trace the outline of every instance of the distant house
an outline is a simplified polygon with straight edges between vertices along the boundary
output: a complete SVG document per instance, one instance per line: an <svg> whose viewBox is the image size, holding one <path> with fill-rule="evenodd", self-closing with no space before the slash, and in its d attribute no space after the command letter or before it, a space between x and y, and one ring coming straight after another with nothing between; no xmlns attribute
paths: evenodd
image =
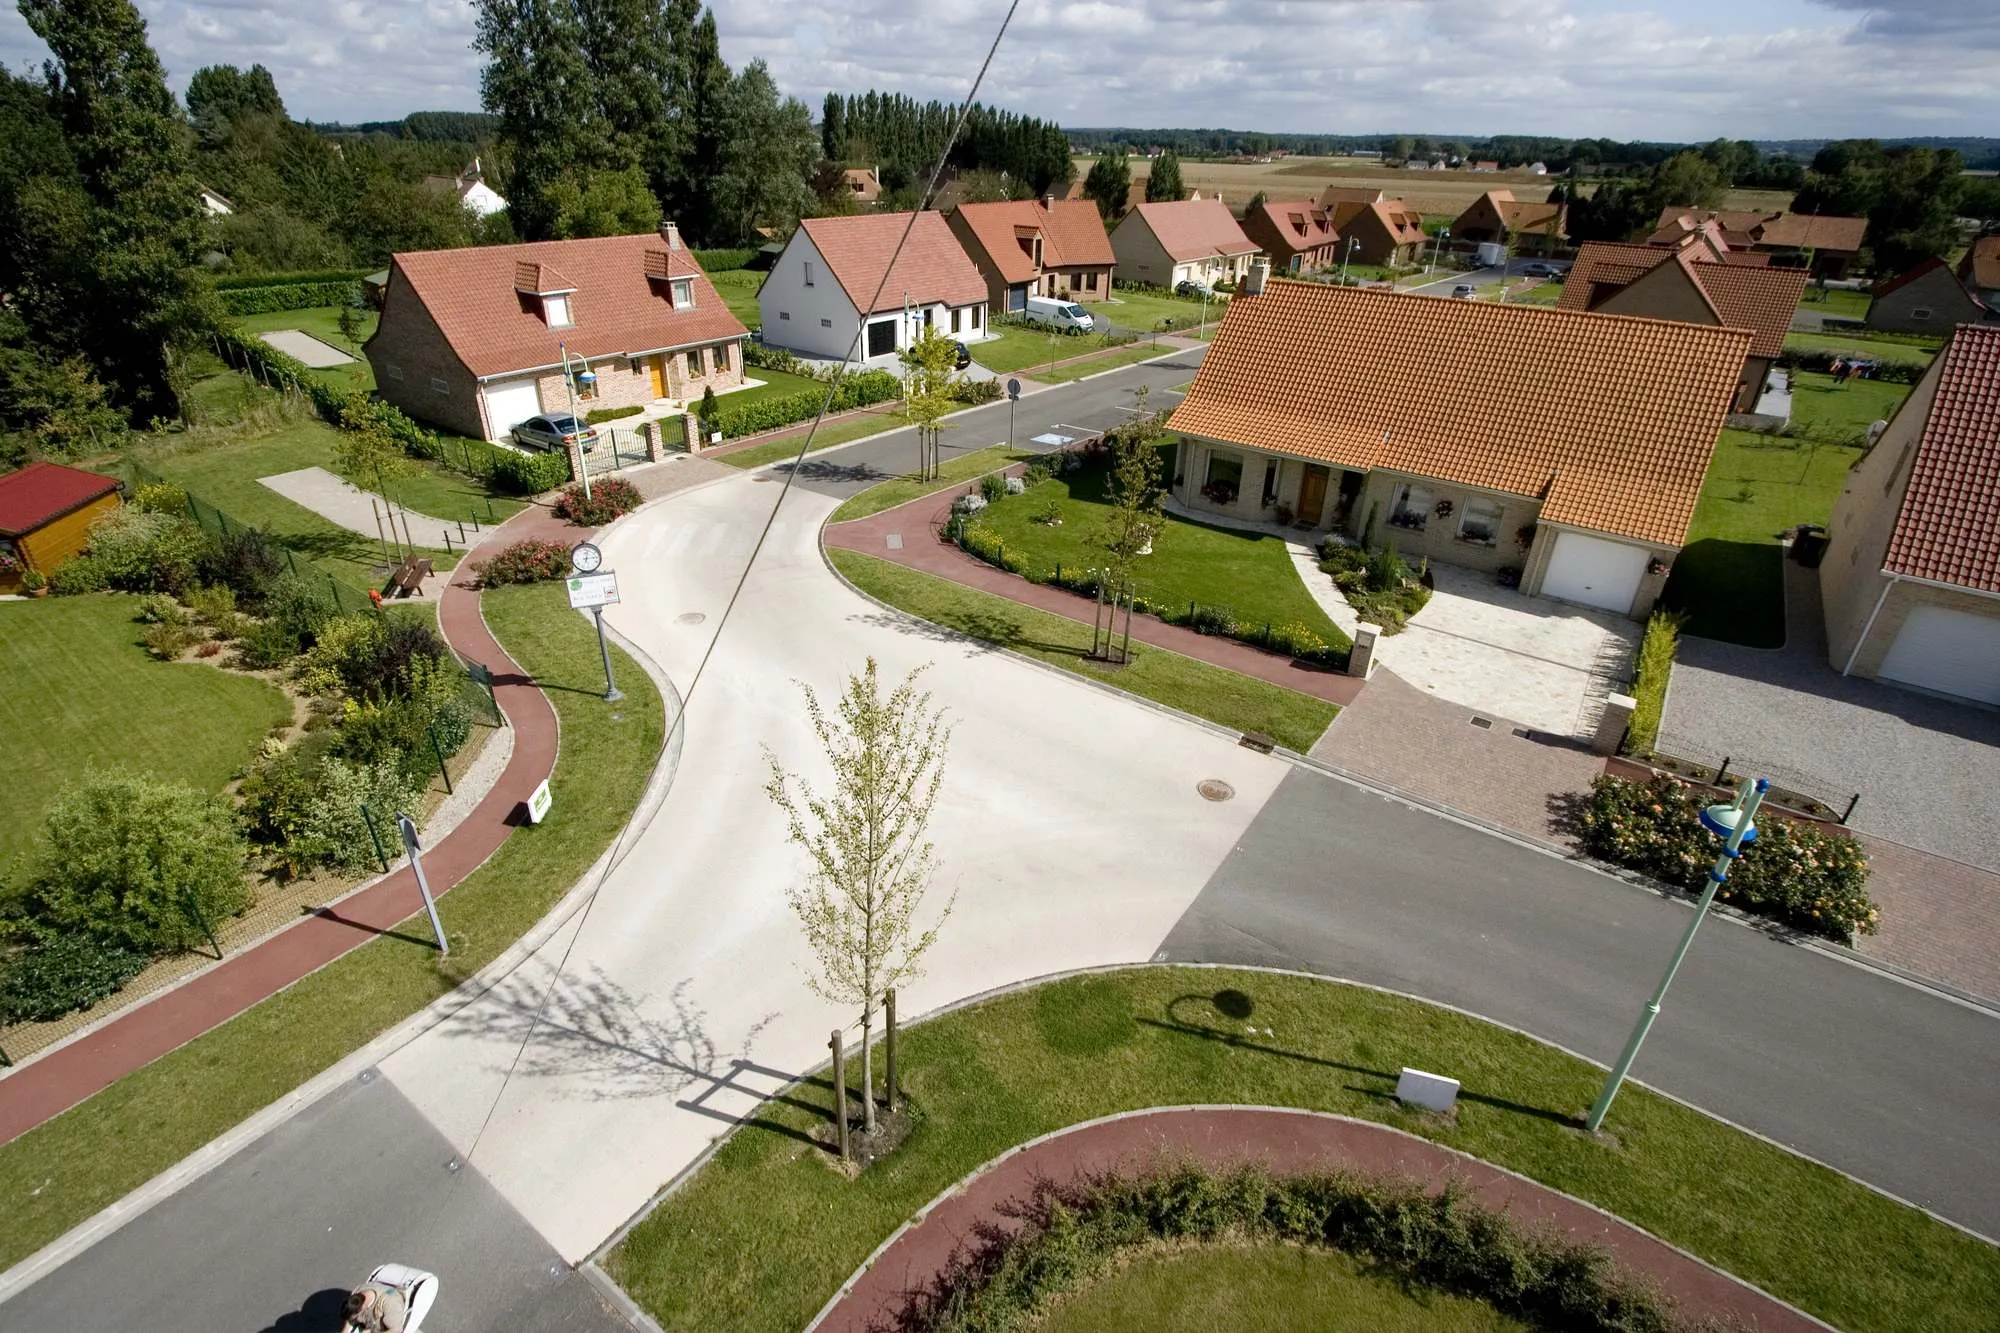
<svg viewBox="0 0 2000 1333"><path fill-rule="evenodd" d="M1395 199L1380 188L1341 186L1328 186L1322 192L1319 199L1320 208L1332 213L1339 205L1349 203L1369 204Z"/></svg>
<svg viewBox="0 0 2000 1333"><path fill-rule="evenodd" d="M414 416L478 439L503 440L517 423L538 414L566 410L686 401L712 386L722 391L742 384L741 345L749 333L724 303L671 222L657 233L395 254L391 261L380 324L363 348L383 398Z"/></svg>
<svg viewBox="0 0 2000 1333"><path fill-rule="evenodd" d="M1455 219L1450 228L1453 241L1476 244L1495 243L1508 245L1520 254L1549 254L1565 245L1566 207L1560 203L1517 200L1510 189L1497 189L1484 192Z"/></svg>
<svg viewBox="0 0 2000 1333"><path fill-rule="evenodd" d="M1476 173L1496 173L1499 169L1498 161L1475 161L1470 164L1470 170Z"/></svg>
<svg viewBox="0 0 2000 1333"><path fill-rule="evenodd" d="M1373 202L1345 202L1335 205L1331 212L1332 225L1342 238L1340 249L1342 256L1362 263L1388 266L1412 263L1426 241L1421 215L1399 199L1380 199Z"/></svg>
<svg viewBox="0 0 2000 1333"><path fill-rule="evenodd" d="M1766 388L1772 364L1783 350L1784 340L1809 276L1802 269L1728 263L1701 232L1675 248L1588 242L1581 248L1565 280L1558 308L1568 311L1613 314L1751 330L1753 336L1742 363L1731 411L1753 413Z"/></svg>
<svg viewBox="0 0 2000 1333"><path fill-rule="evenodd" d="M984 279L990 309L1011 313L1022 311L1031 294L1099 302L1109 297L1116 259L1095 203L1088 200L1058 200L1051 197L1040 200L961 205L946 216L950 228Z"/></svg>
<svg viewBox="0 0 2000 1333"><path fill-rule="evenodd" d="M227 216L234 212L233 205L223 196L217 192L205 187L199 187L198 192L200 202L206 214L211 217Z"/></svg>
<svg viewBox="0 0 2000 1333"><path fill-rule="evenodd" d="M1888 680L1959 698L2000 705L2000 431L2000 326L1960 326L1869 450L1855 463L1833 512L1819 578L1831 664L1844 674Z"/></svg>
<svg viewBox="0 0 2000 1333"><path fill-rule="evenodd" d="M1295 274L1328 267L1338 262L1336 247L1338 236L1328 213L1311 199L1290 201L1265 202L1246 212L1241 225L1245 234L1269 256L1274 271L1283 274Z"/></svg>
<svg viewBox="0 0 2000 1333"><path fill-rule="evenodd" d="M464 171L455 176L426 176L422 182L425 187L436 192L452 194L478 217L484 218L504 210L507 205L505 199L484 183L480 160L476 158Z"/></svg>
<svg viewBox="0 0 2000 1333"><path fill-rule="evenodd" d="M1929 258L1900 275L1875 284L1865 321L1868 328L1881 331L1942 334L1960 324L2000 321L2000 315L1966 287L1941 259Z"/></svg>
<svg viewBox="0 0 2000 1333"><path fill-rule="evenodd" d="M1662 211L1648 244L1673 245L1711 221L1718 225L1729 248L1768 255L1775 265L1809 267L1814 277L1843 278L1857 257L1866 235L1867 218L1797 214L1783 211L1763 212L1688 209L1670 206Z"/></svg>
<svg viewBox="0 0 2000 1333"><path fill-rule="evenodd" d="M1528 165L1525 169L1528 173L1537 176L1545 176L1549 173L1546 164L1540 161L1536 161Z"/></svg>
<svg viewBox="0 0 2000 1333"><path fill-rule="evenodd" d="M961 339L986 337L988 286L941 213L927 211L917 214L913 228L909 212L814 218L800 223L757 294L764 341L813 356L876 365L889 364L928 327ZM897 254L906 227L910 227L907 245Z"/></svg>
<svg viewBox="0 0 2000 1333"><path fill-rule="evenodd" d="M1142 203L1123 218L1110 237L1118 267L1127 279L1172 288L1187 280L1211 286L1219 282L1239 282L1247 273L1249 264L1260 248L1246 236L1221 199Z"/></svg>
<svg viewBox="0 0 2000 1333"><path fill-rule="evenodd" d="M851 199L858 204L873 205L879 200L882 189L878 167L864 167L850 167L843 170L842 179Z"/></svg>
<svg viewBox="0 0 2000 1333"><path fill-rule="evenodd" d="M1272 279L1262 294L1235 297L1195 378L1167 425L1181 436L1172 494L1185 507L1241 520L1280 521L1376 546L1392 541L1405 557L1491 570L1513 568L1523 591L1643 618L1653 608L1687 532L1751 336L1747 332L1480 302L1425 300L1391 292Z"/></svg>
<svg viewBox="0 0 2000 1333"><path fill-rule="evenodd" d="M1976 238L1958 267L1957 275L1969 291L1991 306L2000 307L2000 234Z"/></svg>
<svg viewBox="0 0 2000 1333"><path fill-rule="evenodd" d="M38 460L0 478L0 593L20 593L27 570L50 576L59 565L84 551L92 524L122 503L116 478Z"/></svg>

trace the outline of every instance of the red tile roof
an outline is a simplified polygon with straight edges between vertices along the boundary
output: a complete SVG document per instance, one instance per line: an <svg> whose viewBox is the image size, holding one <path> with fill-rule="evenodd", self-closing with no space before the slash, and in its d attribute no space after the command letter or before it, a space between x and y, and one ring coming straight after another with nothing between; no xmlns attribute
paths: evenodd
<svg viewBox="0 0 2000 1333"><path fill-rule="evenodd" d="M1284 247L1286 255L1304 253L1337 242L1338 235L1329 213L1310 199L1287 201L1264 201L1255 211L1261 215L1268 234L1277 238ZM1244 222L1249 223L1252 219L1247 215Z"/></svg>
<svg viewBox="0 0 2000 1333"><path fill-rule="evenodd" d="M1596 288L1612 284L1621 289L1662 265L1678 261L1701 292L1708 305L1724 326L1751 329L1755 335L1749 352L1752 356L1775 357L1783 348L1784 339L1809 276L1805 269L1728 264L1699 235L1677 249L1592 242L1583 245L1567 276L1558 309L1586 311Z"/></svg>
<svg viewBox="0 0 2000 1333"><path fill-rule="evenodd" d="M0 478L0 536L20 537L118 488L117 479L39 460Z"/></svg>
<svg viewBox="0 0 2000 1333"><path fill-rule="evenodd" d="M1883 566L1887 572L2000 593L2000 328L1962 324L1956 329L1940 357L1937 386Z"/></svg>
<svg viewBox="0 0 2000 1333"><path fill-rule="evenodd" d="M1811 248L1842 253L1858 252L1865 236L1868 219L1833 215L1813 215L1776 211L1765 212L1691 209L1669 206L1662 211L1655 232L1649 239L1654 244L1668 243L1708 222L1718 224L1729 244L1743 249L1758 246L1800 249Z"/></svg>
<svg viewBox="0 0 2000 1333"><path fill-rule="evenodd" d="M896 252L912 214L906 212L806 219L800 225L861 315L902 308L906 299L913 304L972 305L987 300L986 284L940 213L928 210L919 214L900 255ZM881 299L870 304L879 288Z"/></svg>
<svg viewBox="0 0 2000 1333"><path fill-rule="evenodd" d="M1958 267L1958 277L1979 289L2000 289L2000 235L1977 238Z"/></svg>
<svg viewBox="0 0 2000 1333"><path fill-rule="evenodd" d="M594 358L744 338L747 334L686 248L671 250L661 234L646 234L395 254L391 260L465 366L478 378L558 365L562 342L574 357ZM547 284L540 291L569 291L571 327L552 329L543 321L540 302L524 284ZM662 275L693 280L694 309L675 311L669 282L654 280ZM384 322L398 318L393 276Z"/></svg>
<svg viewBox="0 0 2000 1333"><path fill-rule="evenodd" d="M1222 200L1211 198L1200 200L1169 201L1141 204L1133 211L1151 231L1162 248L1176 261L1256 253L1260 248L1246 236Z"/></svg>
<svg viewBox="0 0 2000 1333"><path fill-rule="evenodd" d="M1545 520L1667 546L1682 543L1750 342L1748 332L1670 322L1438 299L1273 279L1263 295L1233 300L1204 363L1168 425L1194 435L1357 469L1385 468L1542 499Z"/></svg>
<svg viewBox="0 0 2000 1333"><path fill-rule="evenodd" d="M962 205L956 210L1007 283L1027 282L1037 275L1032 255L1021 243L1022 234L1043 236L1043 269L1115 264L1115 257L1094 202L1087 200L1056 200L1052 208L1046 208L1039 199Z"/></svg>

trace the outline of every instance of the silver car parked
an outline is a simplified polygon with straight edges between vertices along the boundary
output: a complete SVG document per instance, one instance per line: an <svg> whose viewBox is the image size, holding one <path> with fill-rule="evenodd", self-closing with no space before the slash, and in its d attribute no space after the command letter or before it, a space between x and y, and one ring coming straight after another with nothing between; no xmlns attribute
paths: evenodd
<svg viewBox="0 0 2000 1333"><path fill-rule="evenodd" d="M514 443L529 450L559 451L580 440L585 453L593 450L599 438L599 431L567 413L531 417L516 425L510 433Z"/></svg>

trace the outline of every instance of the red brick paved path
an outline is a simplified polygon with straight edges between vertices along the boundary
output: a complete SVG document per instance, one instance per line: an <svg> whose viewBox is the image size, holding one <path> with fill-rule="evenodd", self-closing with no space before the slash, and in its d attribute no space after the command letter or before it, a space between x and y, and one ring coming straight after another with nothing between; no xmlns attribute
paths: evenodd
<svg viewBox="0 0 2000 1333"><path fill-rule="evenodd" d="M8 1142L150 1062L205 1033L422 910L414 879L407 866L341 901L338 919L314 915L197 975L190 981L138 1004L80 1038L8 1071L0 1083L0 1143ZM550 703L486 630L476 589L454 582L439 600L442 633L456 650L492 668L496 698L514 731L513 755L491 791L447 837L425 851L425 869L435 892L443 894L483 863L508 836L516 810L552 771L557 749L557 725ZM459 571L500 546L532 537L578 540L583 532L554 518L546 508L532 506L498 528L457 567Z"/></svg>
<svg viewBox="0 0 2000 1333"><path fill-rule="evenodd" d="M1095 608L1091 600L1059 588L1034 584L978 560L937 536L953 501L965 488L955 486L867 518L827 527L822 534L826 546L849 549L890 561L1082 623ZM1363 683L1357 679L1296 665L1288 658L1258 650L1235 640L1203 635L1165 623L1152 616L1139 615L1132 618L1132 639L1345 706L1355 700ZM901 534L902 549L890 549L886 539L891 534ZM1017 465L1008 471L1018 473L1025 465Z"/></svg>
<svg viewBox="0 0 2000 1333"><path fill-rule="evenodd" d="M1280 1174L1339 1168L1417 1180L1437 1189L1455 1177L1484 1207L1506 1211L1530 1229L1548 1224L1578 1239L1603 1245L1623 1267L1652 1277L1687 1316L1731 1319L1753 1330L1812 1330L1826 1327L1776 1300L1585 1204L1441 1146L1368 1123L1278 1110L1235 1108L1152 1111L1074 1129L1002 1159L938 1202L926 1217L896 1239L817 1326L816 1333L858 1333L889 1322L906 1292L921 1288L945 1268L954 1251L982 1225L1018 1226L1002 1213L1003 1204L1029 1197L1037 1181L1065 1182L1094 1172L1143 1170L1160 1162L1192 1159L1218 1169L1255 1161Z"/></svg>

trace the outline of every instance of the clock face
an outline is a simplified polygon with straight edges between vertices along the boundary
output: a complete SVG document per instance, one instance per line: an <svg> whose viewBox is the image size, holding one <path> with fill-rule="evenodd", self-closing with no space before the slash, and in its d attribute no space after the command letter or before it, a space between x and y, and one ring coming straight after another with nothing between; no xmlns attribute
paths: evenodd
<svg viewBox="0 0 2000 1333"><path fill-rule="evenodd" d="M573 548L571 553L573 566L577 571L588 574L597 571L603 559L600 550L593 543L583 542Z"/></svg>

